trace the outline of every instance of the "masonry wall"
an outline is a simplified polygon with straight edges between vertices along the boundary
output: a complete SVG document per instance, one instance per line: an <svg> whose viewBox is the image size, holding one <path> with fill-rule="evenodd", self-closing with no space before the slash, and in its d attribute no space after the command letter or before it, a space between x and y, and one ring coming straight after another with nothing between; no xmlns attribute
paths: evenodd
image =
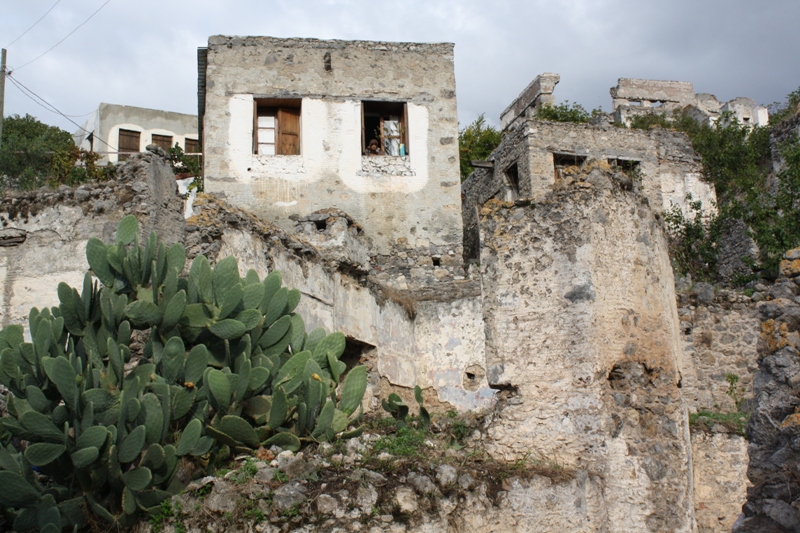
<svg viewBox="0 0 800 533"><path fill-rule="evenodd" d="M291 232L294 227L290 215L302 216L323 208L341 208L363 226L377 254L387 254L397 249L436 246L455 246L461 256L460 188L457 137L458 133L452 44L418 44L211 36L207 54L204 141L206 191L218 194ZM254 98L301 98L300 156L261 156L253 153ZM362 156L362 101L406 102L408 120L409 155L404 158Z"/></svg>
<svg viewBox="0 0 800 533"><path fill-rule="evenodd" d="M586 504L573 511L583 518L576 528L564 522L562 531L694 531L690 449L686 409L679 390L681 355L672 272L662 227L642 196L622 189L619 179L596 170L567 190L547 195L539 201L510 204L489 201L481 212L483 241L481 252L489 382L508 393L489 429L487 447L491 454L509 459L530 456L586 471Z"/></svg>

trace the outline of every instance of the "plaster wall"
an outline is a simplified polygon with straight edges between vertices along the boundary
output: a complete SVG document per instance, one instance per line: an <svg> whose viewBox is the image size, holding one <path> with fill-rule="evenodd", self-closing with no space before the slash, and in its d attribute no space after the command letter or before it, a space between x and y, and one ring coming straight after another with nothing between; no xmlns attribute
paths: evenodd
<svg viewBox="0 0 800 533"><path fill-rule="evenodd" d="M172 137L172 147L177 143L182 149L186 149L186 139L198 140L197 125L197 116L187 114L129 106L102 103L84 125L83 129L94 133L95 139L91 146L85 131L80 131L73 136L78 146L86 150L92 149L96 152L115 152L119 146L119 130L122 129L140 132L140 142L139 151L144 152L147 145L152 144L152 138L154 134ZM118 162L119 158L116 153L103 155L100 162Z"/></svg>
<svg viewBox="0 0 800 533"><path fill-rule="evenodd" d="M398 244L398 239L412 237L430 245L461 246L461 230L455 87L452 44L415 44L219 36L210 38L207 56L204 141L206 190L218 194L291 232L295 227L289 216L303 216L322 208L337 207L346 212L364 227L377 254L388 254L395 246L415 248L415 242ZM394 165L375 166L364 162L361 152L361 106L366 101L405 102L408 116L409 155L400 173ZM264 156L253 154L253 98L301 98L301 154L296 156Z"/></svg>

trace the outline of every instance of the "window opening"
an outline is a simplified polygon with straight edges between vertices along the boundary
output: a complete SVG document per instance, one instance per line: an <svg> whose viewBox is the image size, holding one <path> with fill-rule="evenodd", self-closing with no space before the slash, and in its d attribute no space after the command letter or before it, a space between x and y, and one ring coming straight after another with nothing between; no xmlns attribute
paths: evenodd
<svg viewBox="0 0 800 533"><path fill-rule="evenodd" d="M345 340L345 348L339 360L346 364L346 372L348 372L357 365L364 363L369 356L370 352L375 349L375 346L356 339L353 337L347 336Z"/></svg>
<svg viewBox="0 0 800 533"><path fill-rule="evenodd" d="M517 162L515 162L507 168L504 173L509 186L511 188L512 196L514 197L509 200L516 200L519 196L519 178L518 167Z"/></svg>
<svg viewBox="0 0 800 533"><path fill-rule="evenodd" d="M164 150L169 151L172 147L172 136L162 135L156 134L152 134L152 143L158 146Z"/></svg>
<svg viewBox="0 0 800 533"><path fill-rule="evenodd" d="M301 99L255 99L254 152L259 155L300 155L300 134L301 128L300 123Z"/></svg>
<svg viewBox="0 0 800 533"><path fill-rule="evenodd" d="M404 156L409 154L409 146L407 132L407 104L400 102L362 102L362 154L369 155Z"/></svg>
<svg viewBox="0 0 800 533"><path fill-rule="evenodd" d="M140 150L140 140L141 132L136 131L121 129L119 131L118 146L119 160L123 161L128 159L130 153L138 153Z"/></svg>
<svg viewBox="0 0 800 533"><path fill-rule="evenodd" d="M625 173L634 172L638 170L640 166L640 161L637 160L627 159L609 158L608 161L609 165L614 169L620 170Z"/></svg>
<svg viewBox="0 0 800 533"><path fill-rule="evenodd" d="M576 166L581 167L588 157L573 154L553 153L554 169L554 177L556 181L563 179L563 173L565 169L572 166Z"/></svg>
<svg viewBox="0 0 800 533"><path fill-rule="evenodd" d="M439 267L441 264L441 258L436 256L433 256L432 259L432 263L434 267Z"/></svg>

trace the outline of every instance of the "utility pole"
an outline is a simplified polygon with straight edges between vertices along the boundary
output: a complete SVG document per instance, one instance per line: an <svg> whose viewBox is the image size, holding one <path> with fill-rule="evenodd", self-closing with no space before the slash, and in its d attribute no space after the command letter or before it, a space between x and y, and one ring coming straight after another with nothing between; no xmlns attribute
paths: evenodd
<svg viewBox="0 0 800 533"><path fill-rule="evenodd" d="M2 129L4 114L4 95L6 72L6 49L2 49L0 53L0 147L2 147Z"/></svg>

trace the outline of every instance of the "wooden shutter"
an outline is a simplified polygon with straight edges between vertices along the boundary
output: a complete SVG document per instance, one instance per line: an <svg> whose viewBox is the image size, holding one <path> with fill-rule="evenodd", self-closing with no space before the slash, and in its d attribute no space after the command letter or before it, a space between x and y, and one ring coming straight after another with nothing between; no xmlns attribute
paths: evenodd
<svg viewBox="0 0 800 533"><path fill-rule="evenodd" d="M199 141L194 139L190 139L186 138L185 141L185 153L197 153L199 150Z"/></svg>
<svg viewBox="0 0 800 533"><path fill-rule="evenodd" d="M138 153L140 149L140 132L121 129L119 131L118 150L121 154L128 153ZM120 155L118 159L124 160L129 157L126 155Z"/></svg>
<svg viewBox="0 0 800 533"><path fill-rule="evenodd" d="M409 133L408 110L408 104L404 102L403 107L403 114L401 126L402 130L401 135L401 143L405 143L405 155L409 155L410 151L410 145L409 141L410 137Z"/></svg>
<svg viewBox="0 0 800 533"><path fill-rule="evenodd" d="M161 135L157 134L152 134L152 143L158 146L164 150L169 151L172 147L172 136Z"/></svg>
<svg viewBox="0 0 800 533"><path fill-rule="evenodd" d="M280 108L278 111L278 129L279 141L278 154L285 155L300 155L300 109L290 108Z"/></svg>

